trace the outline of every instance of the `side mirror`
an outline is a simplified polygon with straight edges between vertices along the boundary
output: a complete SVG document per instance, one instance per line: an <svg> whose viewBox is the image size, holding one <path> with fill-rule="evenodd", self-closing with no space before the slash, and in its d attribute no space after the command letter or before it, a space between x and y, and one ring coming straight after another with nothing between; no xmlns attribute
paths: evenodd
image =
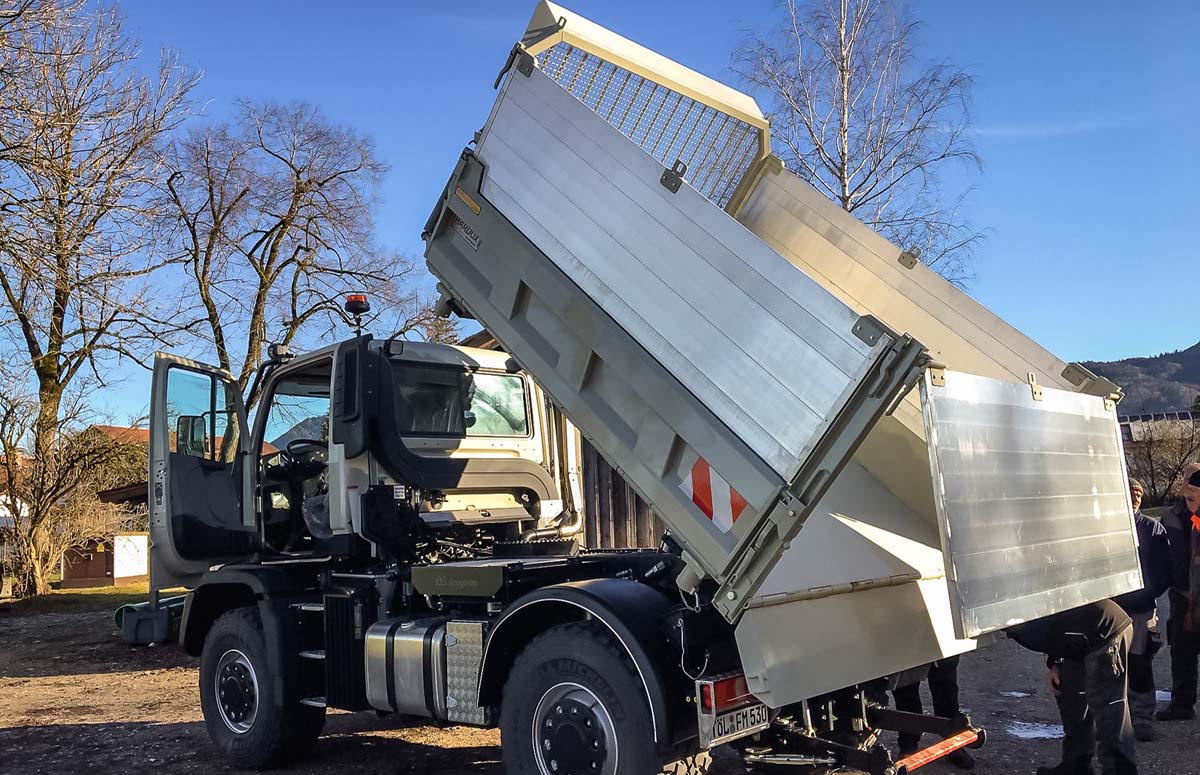
<svg viewBox="0 0 1200 775"><path fill-rule="evenodd" d="M466 410L463 414L464 418L464 428L468 429L473 427L476 422L476 416L474 412L470 410Z"/></svg>
<svg viewBox="0 0 1200 775"><path fill-rule="evenodd" d="M176 450L182 454L202 458L206 456L206 431L204 419L200 416L180 415L177 420L176 431Z"/></svg>

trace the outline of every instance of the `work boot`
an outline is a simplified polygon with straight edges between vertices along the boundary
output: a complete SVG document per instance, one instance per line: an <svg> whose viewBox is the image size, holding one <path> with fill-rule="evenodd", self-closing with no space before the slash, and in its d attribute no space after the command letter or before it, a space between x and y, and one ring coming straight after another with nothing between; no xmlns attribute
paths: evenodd
<svg viewBox="0 0 1200 775"><path fill-rule="evenodd" d="M1091 757L1084 757L1068 762L1063 762L1052 767L1038 767L1036 771L1036 775L1094 775Z"/></svg>
<svg viewBox="0 0 1200 775"><path fill-rule="evenodd" d="M1157 720L1164 721L1189 720L1195 718L1195 712L1193 707L1170 704L1165 708L1157 712L1155 716Z"/></svg>
<svg viewBox="0 0 1200 775"><path fill-rule="evenodd" d="M1153 727L1149 724L1134 724L1134 731L1135 737L1138 742L1149 742L1155 740L1156 735Z"/></svg>
<svg viewBox="0 0 1200 775"><path fill-rule="evenodd" d="M966 770L972 770L975 766L975 761L973 756L965 749L959 749L947 755L944 759L953 766L959 769Z"/></svg>

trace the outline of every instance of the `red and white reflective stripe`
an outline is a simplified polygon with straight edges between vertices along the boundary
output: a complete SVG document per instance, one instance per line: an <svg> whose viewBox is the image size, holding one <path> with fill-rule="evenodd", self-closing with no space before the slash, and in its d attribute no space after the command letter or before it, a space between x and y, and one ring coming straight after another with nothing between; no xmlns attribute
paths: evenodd
<svg viewBox="0 0 1200 775"><path fill-rule="evenodd" d="M699 509L723 532L729 531L747 505L746 500L733 488L702 458L698 458L681 484L681 488L692 500Z"/></svg>

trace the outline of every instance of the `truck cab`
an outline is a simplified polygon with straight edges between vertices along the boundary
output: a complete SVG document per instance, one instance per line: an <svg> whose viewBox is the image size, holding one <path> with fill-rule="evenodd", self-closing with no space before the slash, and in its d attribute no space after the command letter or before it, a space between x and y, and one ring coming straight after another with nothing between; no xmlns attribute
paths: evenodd
<svg viewBox="0 0 1200 775"><path fill-rule="evenodd" d="M210 736L230 764L265 767L297 757L317 740L327 708L365 710L515 730L555 721L564 707L574 720L550 739L539 761L574 760L589 771L614 772L619 749L633 771L657 772L663 762L691 761L699 745L694 682L677 668L682 655L668 640L691 638L695 648L721 640L720 655L703 661L736 672L732 630L702 631L712 617L686 612L674 592L678 555L668 550L593 552L580 549L579 433L532 379L502 352L421 342L379 341L365 335L301 355L274 350L249 393L259 397L248 413L235 378L221 369L165 353L156 357L152 384L150 477L151 589L188 588L179 634L184 650L200 657L200 701ZM597 686L573 688L538 677L567 655L582 659L590 675L609 674L617 693L605 696ZM767 708L740 698L741 706L752 705L756 727L742 725L723 734L730 738L766 727Z"/></svg>
<svg viewBox="0 0 1200 775"><path fill-rule="evenodd" d="M536 385L502 352L419 342L380 342L365 338L267 362L258 387L259 399L248 415L234 377L220 369L163 353L155 361L152 416L151 527L155 545L154 583L158 588L194 584L211 566L255 559L266 562L369 557L380 550L362 536L378 526L364 525L358 496L374 488L413 488L411 507L427 527L445 538L435 551L446 558L470 552L572 519L563 506L578 501L578 493L561 494L578 484L578 454L557 445L570 434L554 432L563 421ZM379 373L378 393L362 396L371 406L359 405L357 370L369 362ZM389 404L381 417L380 400Z"/></svg>

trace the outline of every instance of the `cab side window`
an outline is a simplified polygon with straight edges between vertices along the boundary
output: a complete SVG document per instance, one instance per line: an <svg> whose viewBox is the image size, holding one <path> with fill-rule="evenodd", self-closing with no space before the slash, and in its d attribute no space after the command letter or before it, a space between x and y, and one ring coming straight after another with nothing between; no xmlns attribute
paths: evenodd
<svg viewBox="0 0 1200 775"><path fill-rule="evenodd" d="M296 394L302 390L301 386L284 383L277 387L270 404L263 434L264 454L271 452L270 445L276 449L284 449L290 441L305 439L328 442L329 438L329 422L330 400L329 395L310 395Z"/></svg>

